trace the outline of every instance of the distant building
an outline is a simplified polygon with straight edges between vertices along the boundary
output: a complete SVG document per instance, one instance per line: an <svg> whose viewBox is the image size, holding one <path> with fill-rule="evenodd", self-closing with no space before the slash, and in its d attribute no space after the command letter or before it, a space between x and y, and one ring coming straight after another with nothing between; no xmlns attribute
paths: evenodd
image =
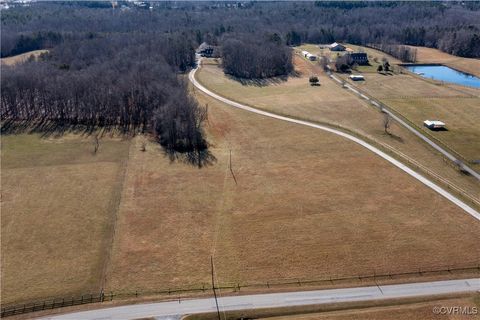
<svg viewBox="0 0 480 320"><path fill-rule="evenodd" d="M196 53L202 56L203 57L210 57L212 56L214 51L214 47L210 45L205 42L204 42L197 48Z"/></svg>
<svg viewBox="0 0 480 320"><path fill-rule="evenodd" d="M365 65L369 63L368 61L368 57L366 53L350 53L350 57L351 57L353 63L355 63L359 65Z"/></svg>
<svg viewBox="0 0 480 320"><path fill-rule="evenodd" d="M332 51L345 51L346 49L346 47L336 42L335 42L333 43L329 46L329 49Z"/></svg>
<svg viewBox="0 0 480 320"><path fill-rule="evenodd" d="M302 54L303 56L311 61L313 61L317 60L317 56L312 54L307 51L303 50L305 51L302 51Z"/></svg>
<svg viewBox="0 0 480 320"><path fill-rule="evenodd" d="M364 77L365 76L359 75L350 75L350 79L354 81L361 81L365 80Z"/></svg>
<svg viewBox="0 0 480 320"><path fill-rule="evenodd" d="M432 130L444 129L445 127L445 123L441 121L437 120L426 120L422 123L424 123L424 126Z"/></svg>

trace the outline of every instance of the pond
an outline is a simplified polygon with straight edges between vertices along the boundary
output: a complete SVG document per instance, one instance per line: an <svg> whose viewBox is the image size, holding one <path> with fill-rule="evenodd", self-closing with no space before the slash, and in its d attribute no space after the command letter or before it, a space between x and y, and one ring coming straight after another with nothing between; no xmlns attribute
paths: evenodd
<svg viewBox="0 0 480 320"><path fill-rule="evenodd" d="M436 80L448 82L466 86L480 88L480 78L459 71L442 65L409 65L404 67L411 71L424 77L429 78Z"/></svg>

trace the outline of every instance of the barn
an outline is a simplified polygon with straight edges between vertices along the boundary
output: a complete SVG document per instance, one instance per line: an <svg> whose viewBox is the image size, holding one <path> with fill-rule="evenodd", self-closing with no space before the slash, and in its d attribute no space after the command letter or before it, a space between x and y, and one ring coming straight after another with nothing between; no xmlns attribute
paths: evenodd
<svg viewBox="0 0 480 320"><path fill-rule="evenodd" d="M330 51L345 51L346 49L346 47L336 42L332 43L329 47Z"/></svg>

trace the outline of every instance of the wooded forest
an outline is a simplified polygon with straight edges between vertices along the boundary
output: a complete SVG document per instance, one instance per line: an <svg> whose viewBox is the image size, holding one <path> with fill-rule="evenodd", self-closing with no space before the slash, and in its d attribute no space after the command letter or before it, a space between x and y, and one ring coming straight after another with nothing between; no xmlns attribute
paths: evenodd
<svg viewBox="0 0 480 320"><path fill-rule="evenodd" d="M225 73L244 78L262 78L286 74L292 70L290 46L305 43L330 43L334 41L363 45L375 46L404 59L411 59L416 52L395 45L414 45L431 47L464 57L480 57L480 2L268 2L134 2L119 1L109 2L65 1L61 2L33 2L26 4L12 4L9 9L2 9L1 56L5 57L39 49L49 49L49 53L37 61L32 61L13 67L2 66L1 85L1 120L54 121L58 123L82 124L92 126L118 126L124 130L147 130L154 132L159 141L168 149L189 150L206 148L201 125L206 112L189 95L183 74L195 65L194 49L202 42L221 47Z"/></svg>
<svg viewBox="0 0 480 320"><path fill-rule="evenodd" d="M119 127L123 132L153 130L160 143L169 150L184 151L200 150L206 148L206 143L203 138L201 124L205 116L205 111L188 95L186 82L176 74L194 64L194 51L191 43L180 36L148 35L139 35L127 37L123 35L105 35L83 40L67 40L48 53L43 55L38 62L30 62L11 67L2 67L1 81L2 85L1 104L1 120L54 122L58 125L111 126Z"/></svg>
<svg viewBox="0 0 480 320"><path fill-rule="evenodd" d="M293 71L292 54L292 50L281 43L279 36L268 39L227 39L222 45L222 64L225 73L237 77L249 79L260 79L288 74Z"/></svg>
<svg viewBox="0 0 480 320"><path fill-rule="evenodd" d="M2 11L1 57L42 48L50 48L66 38L87 38L97 33L171 33L182 32L198 44L204 41L214 45L227 38L242 34L253 39L265 35L278 34L286 45L296 45L303 42L318 43L345 42L362 45L373 44L400 44L433 47L455 55L467 57L480 57L480 1L450 2L363 2L359 1L331 2L249 2L145 2L145 6L136 6L130 2L117 1L114 8L110 2L66 1L33 3L29 6L20 6Z"/></svg>

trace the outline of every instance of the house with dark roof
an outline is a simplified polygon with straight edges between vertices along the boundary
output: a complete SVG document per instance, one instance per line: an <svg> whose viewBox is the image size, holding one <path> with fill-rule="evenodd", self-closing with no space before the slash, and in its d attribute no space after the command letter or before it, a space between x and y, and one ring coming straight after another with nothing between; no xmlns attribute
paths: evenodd
<svg viewBox="0 0 480 320"><path fill-rule="evenodd" d="M329 49L332 51L345 51L346 49L346 47L336 42L335 42L333 43L329 46Z"/></svg>
<svg viewBox="0 0 480 320"><path fill-rule="evenodd" d="M355 63L359 65L365 65L369 63L367 54L365 53L350 53L350 56L352 60L352 63Z"/></svg>

